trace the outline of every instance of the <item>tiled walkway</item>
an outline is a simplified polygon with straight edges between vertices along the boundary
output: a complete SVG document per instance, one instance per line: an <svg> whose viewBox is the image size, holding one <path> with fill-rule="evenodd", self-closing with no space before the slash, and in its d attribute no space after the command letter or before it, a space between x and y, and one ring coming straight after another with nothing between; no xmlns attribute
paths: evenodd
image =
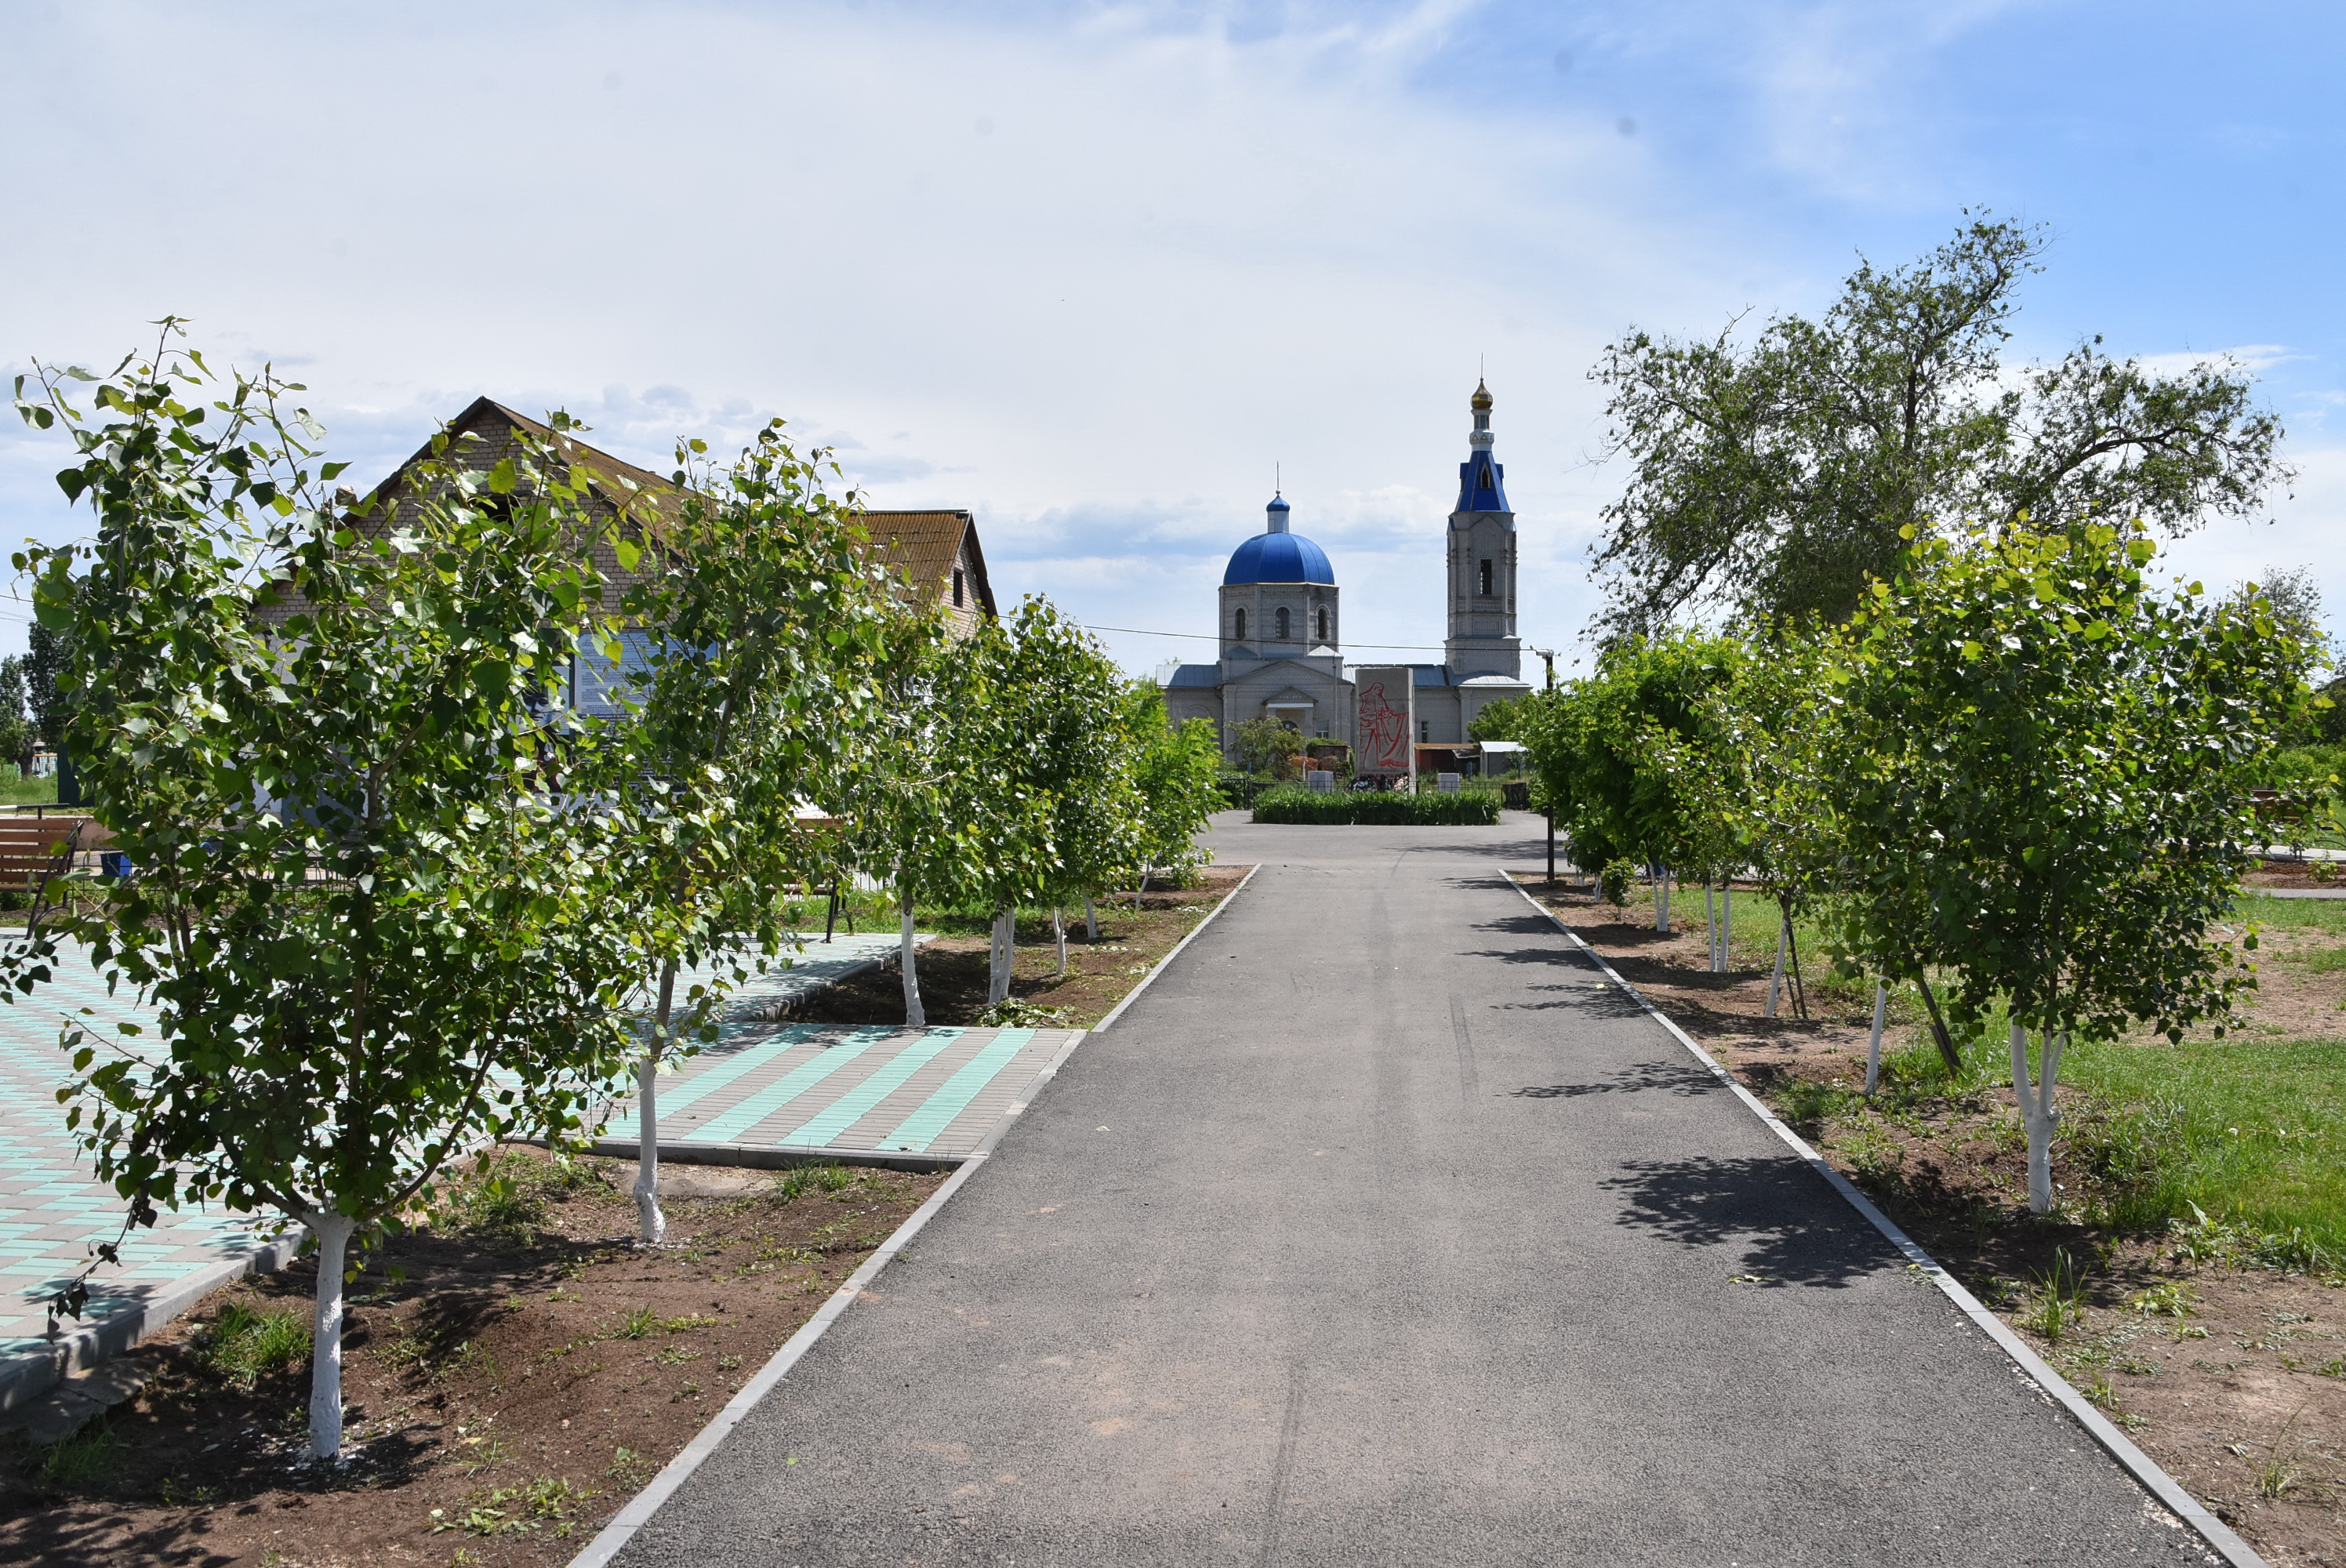
<svg viewBox="0 0 2346 1568"><path fill-rule="evenodd" d="M60 1027L72 1017L95 1037L114 1038L117 1023L146 1020L128 998L112 998L86 963L61 962L56 982L0 1008L0 1407L26 1358L48 1361L44 1301L83 1267L90 1243L115 1239L125 1206L110 1187L95 1182L68 1136L56 1093L69 1078L69 1059L58 1047ZM135 1316L185 1279L244 1257L266 1241L264 1217L192 1210L163 1213L153 1229L138 1231L124 1247L121 1268L103 1267L94 1278L82 1324L93 1326ZM777 1025L760 1022L794 996L821 987L894 951L895 935L842 933L830 944L811 940L790 968L754 976L730 997L722 1040L705 1061L719 1064L774 1038ZM709 1095L713 1111L729 1105L723 1095Z"/></svg>
<svg viewBox="0 0 2346 1568"><path fill-rule="evenodd" d="M1044 1069L1081 1033L1063 1029L772 1025L729 1029L719 1044L686 1062L680 1074L662 1079L658 1095L663 1158L715 1163L780 1161L784 1156L900 1156L949 1162L975 1151ZM617 1105L599 1148L613 1154L632 1154L639 1131L632 1099Z"/></svg>
<svg viewBox="0 0 2346 1568"><path fill-rule="evenodd" d="M55 1092L69 1079L70 1059L58 1046L61 1027L71 1017L94 1036L114 1036L114 1024L145 1016L125 998L112 998L87 964L60 963L56 982L0 1008L0 1376L20 1358L44 1350L45 1300L85 1264L89 1243L116 1238L126 1206L110 1187L93 1181L87 1160L77 1157ZM146 1298L184 1277L244 1253L262 1242L253 1217L167 1209L151 1230L141 1230L123 1248L124 1266L100 1269L82 1321L94 1324L139 1310Z"/></svg>

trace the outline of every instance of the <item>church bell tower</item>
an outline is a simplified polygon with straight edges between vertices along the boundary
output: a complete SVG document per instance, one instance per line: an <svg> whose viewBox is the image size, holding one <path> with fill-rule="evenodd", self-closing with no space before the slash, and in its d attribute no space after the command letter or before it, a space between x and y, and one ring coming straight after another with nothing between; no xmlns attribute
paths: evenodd
<svg viewBox="0 0 2346 1568"><path fill-rule="evenodd" d="M1460 469L1460 493L1448 526L1448 623L1444 663L1453 681L1491 674L1518 680L1521 675L1521 644L1516 633L1516 539L1514 515L1504 493L1504 466L1494 460L1490 417L1494 399L1480 381L1470 402L1473 418L1469 457Z"/></svg>

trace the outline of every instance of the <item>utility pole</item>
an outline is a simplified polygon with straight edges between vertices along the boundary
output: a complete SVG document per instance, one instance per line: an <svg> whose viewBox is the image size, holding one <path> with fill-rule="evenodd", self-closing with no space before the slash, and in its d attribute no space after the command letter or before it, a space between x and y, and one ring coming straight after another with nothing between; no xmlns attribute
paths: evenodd
<svg viewBox="0 0 2346 1568"><path fill-rule="evenodd" d="M1547 845L1546 884L1551 892L1556 881L1556 846L1553 802L1545 809ZM1545 668L1545 691L1552 693L1555 688L1554 659L1556 656L1554 651L1531 648L1531 652L1543 659Z"/></svg>

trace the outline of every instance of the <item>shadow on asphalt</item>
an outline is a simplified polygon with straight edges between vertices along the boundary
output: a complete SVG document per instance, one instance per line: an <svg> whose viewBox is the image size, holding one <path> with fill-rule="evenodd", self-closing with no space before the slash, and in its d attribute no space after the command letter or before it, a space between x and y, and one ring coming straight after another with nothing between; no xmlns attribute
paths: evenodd
<svg viewBox="0 0 2346 1568"><path fill-rule="evenodd" d="M1694 1069L1649 1063L1614 1073L1607 1080L1528 1086L1513 1091L1513 1097L1535 1099L1579 1098L1586 1095L1660 1091L1678 1096L1690 1096L1718 1090L1721 1087L1710 1074Z"/></svg>
<svg viewBox="0 0 2346 1568"><path fill-rule="evenodd" d="M1794 1284L1841 1288L1863 1278L1902 1267L1902 1259L1872 1231L1848 1223L1854 1217L1806 1166L1780 1156L1723 1158L1706 1156L1687 1162L1633 1164L1602 1185L1627 1199L1618 1223L1652 1231L1688 1247L1719 1247L1736 1250L1739 1268L1721 1270L1756 1276L1762 1286Z"/></svg>
<svg viewBox="0 0 2346 1568"><path fill-rule="evenodd" d="M1637 1002L1616 988L1601 983L1592 973L1591 983L1576 985L1525 985L1520 989L1527 995L1541 995L1549 999L1491 1003L1491 1011L1559 1011L1599 1020L1634 1019L1644 1015Z"/></svg>

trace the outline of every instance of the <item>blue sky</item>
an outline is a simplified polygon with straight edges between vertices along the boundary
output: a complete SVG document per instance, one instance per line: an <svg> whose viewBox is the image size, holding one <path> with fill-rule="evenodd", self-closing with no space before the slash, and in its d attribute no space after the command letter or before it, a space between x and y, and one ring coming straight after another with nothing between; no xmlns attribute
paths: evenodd
<svg viewBox="0 0 2346 1568"><path fill-rule="evenodd" d="M1708 335L1736 313L1821 309L1860 252L1895 264L1939 242L1970 206L2047 224L2055 244L2025 294L2013 359L2048 358L2096 331L2113 351L2173 361L2228 351L2257 368L2300 476L2258 523L2215 526L2176 548L2175 565L2217 582L2308 564L2346 610L2346 333L2337 282L2344 13L2309 5L114 5L83 1L0 10L0 74L15 131L0 150L0 364L115 358L166 311L191 317L207 349L297 369L356 478L377 476L475 394L581 413L613 450L656 465L678 433L738 440L770 412L828 443L878 506L957 504L977 512L998 594L1046 591L1086 622L1204 636L1226 554L1260 524L1276 463L1302 531L1334 558L1355 642L1439 643L1441 534L1481 361L1524 542L1524 633L1574 657L1595 596L1585 565L1598 509L1617 489L1587 368L1628 327ZM63 451L11 425L0 433L0 534L57 539L78 531L47 480ZM1109 643L1136 671L1210 644L1118 632ZM22 645L22 607L0 600L0 650Z"/></svg>

